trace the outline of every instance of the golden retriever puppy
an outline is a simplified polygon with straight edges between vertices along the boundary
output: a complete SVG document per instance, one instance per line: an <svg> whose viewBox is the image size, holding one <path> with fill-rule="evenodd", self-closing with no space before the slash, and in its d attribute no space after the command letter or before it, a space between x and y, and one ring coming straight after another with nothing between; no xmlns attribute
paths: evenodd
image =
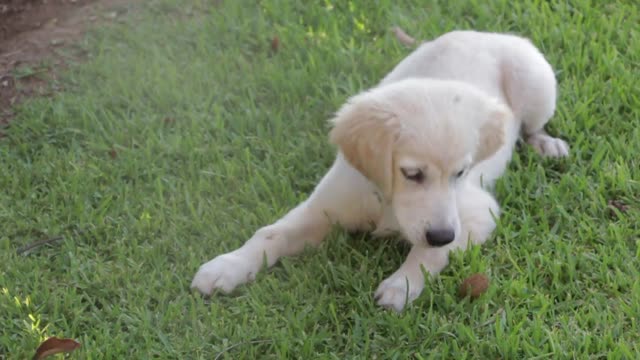
<svg viewBox="0 0 640 360"><path fill-rule="evenodd" d="M543 128L555 111L556 81L551 67L540 52L528 40L511 35L465 31L455 31L423 44L393 69L377 87L350 98L336 114L329 138L339 149L336 161L307 200L272 225L261 228L239 249L219 256L201 266L191 285L206 295L217 290L228 293L239 285L253 280L265 261L270 267L281 257L299 253L308 245L319 245L335 223L351 230L370 230L375 234L400 233L412 246L406 260L395 273L382 282L374 294L379 305L399 311L420 295L425 285L424 272L436 276L447 264L451 249L465 249L469 242L483 243L494 229L499 206L487 190L505 170L520 133L543 156L566 156L569 148L565 142L547 135Z"/></svg>

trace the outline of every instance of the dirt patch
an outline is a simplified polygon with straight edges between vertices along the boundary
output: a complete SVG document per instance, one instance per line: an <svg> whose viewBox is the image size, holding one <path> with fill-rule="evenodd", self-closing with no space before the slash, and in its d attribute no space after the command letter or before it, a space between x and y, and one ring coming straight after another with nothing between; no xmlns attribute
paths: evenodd
<svg viewBox="0 0 640 360"><path fill-rule="evenodd" d="M0 137L2 137L1 129L6 127L13 116L13 106L27 97L48 95L57 90L49 85L51 79L55 79L57 71L64 68L69 59L69 46L79 39L90 25L98 21L107 21L115 19L126 11L125 0L0 0Z"/></svg>

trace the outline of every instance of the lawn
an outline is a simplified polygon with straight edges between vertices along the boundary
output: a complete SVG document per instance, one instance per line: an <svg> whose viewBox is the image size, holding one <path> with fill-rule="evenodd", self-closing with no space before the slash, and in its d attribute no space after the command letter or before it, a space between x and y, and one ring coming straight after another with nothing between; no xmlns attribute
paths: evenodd
<svg viewBox="0 0 640 360"><path fill-rule="evenodd" d="M65 71L58 85L64 89L54 97L33 99L21 106L0 148L0 359L29 359L39 342L50 336L76 338L83 346L70 356L75 359L250 359L254 358L405 359L639 358L640 348L640 28L640 11L634 0L600 3L589 1L365 1L207 1L154 0L133 4L118 24L94 29L80 45L88 55ZM273 222L306 197L331 164L336 150L327 142L327 120L348 97L374 84L411 50L398 42L388 29L397 24L419 39L429 39L454 28L513 32L532 38L556 69L560 88L557 111L548 131L567 140L572 147L569 159L545 160L523 145L495 190L503 210L497 230L485 246L453 255L451 265L401 314L380 310L371 296L379 283L399 266L407 249L394 240L347 234L337 228L320 248L284 261L232 295L204 299L188 289L193 275L203 262L241 245L258 227ZM461 280L476 271L491 275L491 289L476 301L460 300L455 293ZM18 254L19 248L39 240L61 236L62 240ZM627 205L621 211L608 203L614 200Z"/></svg>

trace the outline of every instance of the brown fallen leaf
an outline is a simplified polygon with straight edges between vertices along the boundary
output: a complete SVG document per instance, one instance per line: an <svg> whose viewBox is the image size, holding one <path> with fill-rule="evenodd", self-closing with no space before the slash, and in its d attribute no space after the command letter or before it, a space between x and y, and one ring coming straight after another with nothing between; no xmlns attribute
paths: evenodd
<svg viewBox="0 0 640 360"><path fill-rule="evenodd" d="M392 30L399 42L400 42L405 45L410 46L414 45L416 42L416 40L399 27L397 26L396 26L392 28Z"/></svg>
<svg viewBox="0 0 640 360"><path fill-rule="evenodd" d="M116 150L113 147L109 152L109 154L112 159L116 159L118 154Z"/></svg>
<svg viewBox="0 0 640 360"><path fill-rule="evenodd" d="M279 50L280 44L279 38L276 36L274 36L271 41L271 49L273 52L277 52Z"/></svg>
<svg viewBox="0 0 640 360"><path fill-rule="evenodd" d="M469 296L473 299L477 299L479 297L488 289L489 285L489 279L485 274L477 273L470 276L463 281L460 285L458 291L458 295L462 298Z"/></svg>
<svg viewBox="0 0 640 360"><path fill-rule="evenodd" d="M71 352L75 350L82 345L76 341L72 339L63 339L55 337L51 337L44 341L37 349L35 354L31 360L40 360L52 355L64 352L66 353Z"/></svg>
<svg viewBox="0 0 640 360"><path fill-rule="evenodd" d="M628 211L629 208L628 205L624 204L624 202L620 200L609 200L608 203L609 206L617 208L619 211L623 212L623 213Z"/></svg>

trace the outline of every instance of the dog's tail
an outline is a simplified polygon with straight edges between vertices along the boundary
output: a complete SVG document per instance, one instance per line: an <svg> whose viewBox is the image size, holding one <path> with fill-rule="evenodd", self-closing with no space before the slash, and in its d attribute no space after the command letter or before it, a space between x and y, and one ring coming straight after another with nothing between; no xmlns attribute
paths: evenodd
<svg viewBox="0 0 640 360"><path fill-rule="evenodd" d="M407 46L411 46L411 47L415 46L418 42L418 41L406 33L404 30L397 26L395 26L390 30L392 31L399 42Z"/></svg>

